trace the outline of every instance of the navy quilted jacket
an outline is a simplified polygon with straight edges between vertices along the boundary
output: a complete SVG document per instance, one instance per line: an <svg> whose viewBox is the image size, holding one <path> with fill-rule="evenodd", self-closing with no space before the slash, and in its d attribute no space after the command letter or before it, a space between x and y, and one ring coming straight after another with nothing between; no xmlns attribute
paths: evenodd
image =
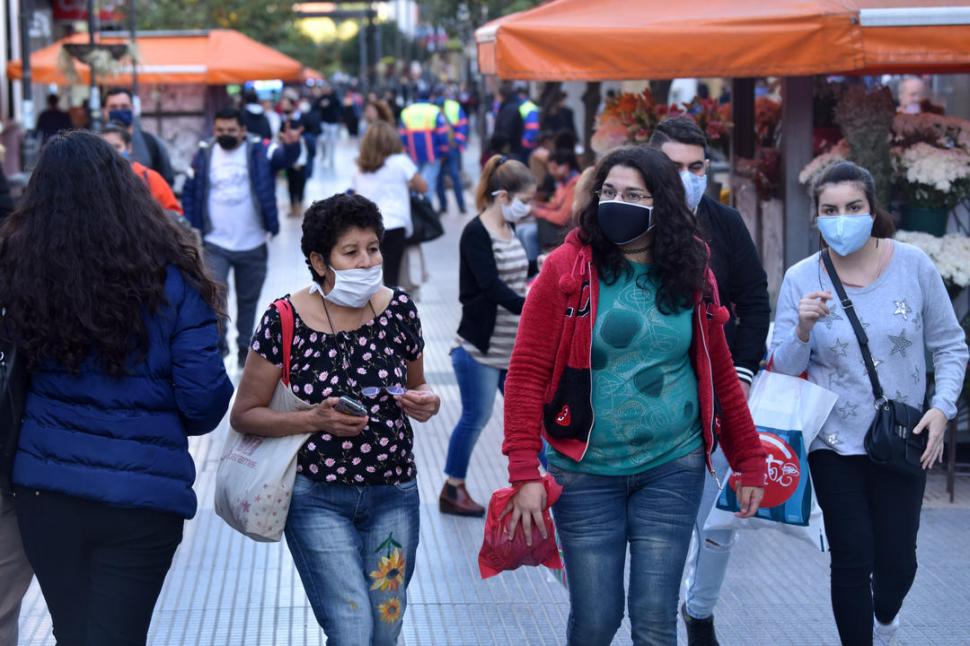
<svg viewBox="0 0 970 646"><path fill-rule="evenodd" d="M153 509L192 518L198 505L192 487L195 477L194 463L188 451L188 436L204 434L214 429L225 415L233 390L218 348L216 315L176 268L168 268L164 290L169 304L147 321L149 343L146 357L139 362L133 354L126 375L117 379L107 374L93 356L84 362L76 375L52 360L37 368L32 375L13 473L13 484L57 492L122 507Z"/></svg>
<svg viewBox="0 0 970 646"><path fill-rule="evenodd" d="M293 165L299 158L301 150L299 143L271 147L260 141L248 138L246 142L250 184L253 201L262 219L264 229L273 236L280 232L276 198L276 183L275 176L278 171ZM182 204L185 216L193 226L205 235L212 231L208 213L209 173L213 142L202 142L192 162L192 174L185 182L182 194Z"/></svg>

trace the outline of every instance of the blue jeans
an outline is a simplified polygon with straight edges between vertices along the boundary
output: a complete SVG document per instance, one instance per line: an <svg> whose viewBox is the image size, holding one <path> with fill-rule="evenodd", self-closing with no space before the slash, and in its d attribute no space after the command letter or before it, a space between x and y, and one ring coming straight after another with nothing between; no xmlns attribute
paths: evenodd
<svg viewBox="0 0 970 646"><path fill-rule="evenodd" d="M731 550L736 538L736 531L728 529L703 530L703 527L720 492L714 478L705 478L704 489L694 528L695 541L687 564L685 602L689 616L698 619L706 619L712 617L727 570ZM722 450L718 448L712 455L712 463L720 478L725 478L728 470L728 462Z"/></svg>
<svg viewBox="0 0 970 646"><path fill-rule="evenodd" d="M436 187L441 167L441 160L434 160L436 161L426 162L418 166L418 171L427 184L428 189L424 194L431 202L433 193Z"/></svg>
<svg viewBox="0 0 970 646"><path fill-rule="evenodd" d="M550 472L564 488L562 496L552 510L564 554L569 585L570 609L567 631L567 644L571 646L609 646L621 623L624 611L624 570L628 544L631 555L630 584L628 600L633 642L637 646L677 646L677 609L680 582L703 486L705 468L704 451L698 449L684 457L632 476L597 476L551 468Z"/></svg>
<svg viewBox="0 0 970 646"><path fill-rule="evenodd" d="M536 261L541 252L538 235L538 223L533 221L516 224L516 235L525 249L528 260L532 262Z"/></svg>
<svg viewBox="0 0 970 646"><path fill-rule="evenodd" d="M462 412L458 422L451 434L445 468L445 474L456 479L465 479L472 452L481 432L491 417L496 393L500 391L504 394L504 388L507 371L482 365L478 362L462 347L456 347L451 352L452 365L459 385L462 407Z"/></svg>
<svg viewBox="0 0 970 646"><path fill-rule="evenodd" d="M318 482L297 474L285 530L286 540L317 620L327 636L329 646L395 646L400 633L406 604L406 590L412 575L419 538L419 496L416 480L396 485L355 486Z"/></svg>
<svg viewBox="0 0 970 646"><path fill-rule="evenodd" d="M465 204L463 192L463 187L461 179L461 151L456 147L452 147L447 155L442 162L442 166L441 171L437 179L437 191L440 208L445 211L447 207L447 200L445 184L445 175L450 176L457 203L460 211L465 212Z"/></svg>

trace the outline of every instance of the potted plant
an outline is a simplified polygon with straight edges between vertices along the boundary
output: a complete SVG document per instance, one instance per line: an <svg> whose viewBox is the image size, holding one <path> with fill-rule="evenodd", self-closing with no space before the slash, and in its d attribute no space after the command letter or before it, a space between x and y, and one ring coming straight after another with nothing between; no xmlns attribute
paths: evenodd
<svg viewBox="0 0 970 646"><path fill-rule="evenodd" d="M970 121L928 113L916 115L897 114L894 123L893 159L898 187L904 198L902 227L906 229L927 232L940 237L945 233L948 216L953 207L970 194Z"/></svg>

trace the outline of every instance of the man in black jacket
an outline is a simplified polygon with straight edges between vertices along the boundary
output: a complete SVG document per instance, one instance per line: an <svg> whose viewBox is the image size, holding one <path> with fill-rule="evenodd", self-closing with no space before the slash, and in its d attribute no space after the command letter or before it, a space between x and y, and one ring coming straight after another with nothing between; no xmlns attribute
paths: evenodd
<svg viewBox="0 0 970 646"><path fill-rule="evenodd" d="M508 154L512 156L526 164L528 163L528 154L522 146L523 120L519 110L518 98L511 84L505 83L498 90L500 105L496 118L491 140L492 154Z"/></svg>
<svg viewBox="0 0 970 646"><path fill-rule="evenodd" d="M662 151L677 164L684 186L689 207L696 213L700 227L711 252L711 266L717 280L720 300L733 314L724 327L742 389L747 394L765 351L765 343L771 316L766 276L755 246L739 212L704 195L709 164L705 134L690 117L680 116L662 121L652 133L649 145ZM695 529L698 533L695 549L687 569L687 590L681 612L686 625L689 646L717 646L712 613L726 572L731 547L735 538L731 530L702 531L718 490L713 478L706 482ZM719 448L712 457L715 468L723 477L727 469L727 460Z"/></svg>

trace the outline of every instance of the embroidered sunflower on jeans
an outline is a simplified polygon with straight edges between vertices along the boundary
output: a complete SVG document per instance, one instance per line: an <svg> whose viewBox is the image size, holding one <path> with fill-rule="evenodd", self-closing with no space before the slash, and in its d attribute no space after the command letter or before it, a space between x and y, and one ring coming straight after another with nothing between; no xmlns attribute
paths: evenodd
<svg viewBox="0 0 970 646"><path fill-rule="evenodd" d="M381 621L388 623L395 623L401 619L401 601L396 596L383 603L378 606Z"/></svg>
<svg viewBox="0 0 970 646"><path fill-rule="evenodd" d="M379 558L377 569L369 574L374 581L370 590L375 590L396 592L404 583L405 561L400 549L401 545L393 539L393 533L387 538L375 552L387 551L386 555Z"/></svg>

